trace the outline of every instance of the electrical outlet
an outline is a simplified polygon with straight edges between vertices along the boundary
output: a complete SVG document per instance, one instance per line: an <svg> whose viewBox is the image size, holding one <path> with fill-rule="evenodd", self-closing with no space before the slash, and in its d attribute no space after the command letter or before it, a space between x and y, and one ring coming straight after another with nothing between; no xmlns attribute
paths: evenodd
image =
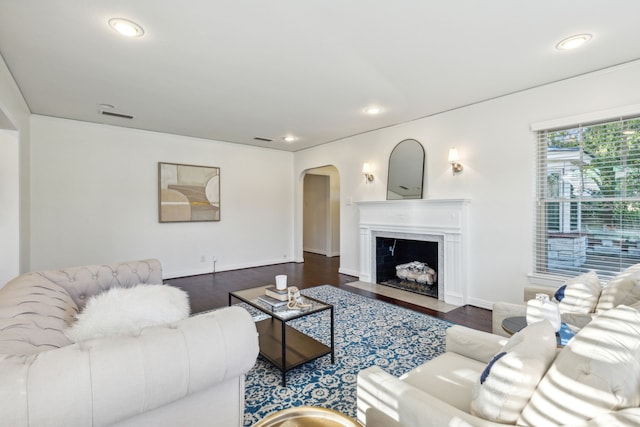
<svg viewBox="0 0 640 427"><path fill-rule="evenodd" d="M212 260L213 258L213 262L217 262L218 260L217 256L213 255Z"/></svg>
<svg viewBox="0 0 640 427"><path fill-rule="evenodd" d="M200 262L203 263L207 260L206 259L205 255L201 255Z"/></svg>

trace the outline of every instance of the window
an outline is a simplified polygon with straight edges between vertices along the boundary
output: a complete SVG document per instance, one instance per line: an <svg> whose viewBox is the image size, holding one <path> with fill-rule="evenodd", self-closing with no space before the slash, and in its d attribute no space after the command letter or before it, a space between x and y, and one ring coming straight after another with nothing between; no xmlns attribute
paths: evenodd
<svg viewBox="0 0 640 427"><path fill-rule="evenodd" d="M611 277L630 265L640 262L640 116L570 127L537 130L537 204L535 240L535 273L565 276L571 276L594 269L601 278Z"/></svg>

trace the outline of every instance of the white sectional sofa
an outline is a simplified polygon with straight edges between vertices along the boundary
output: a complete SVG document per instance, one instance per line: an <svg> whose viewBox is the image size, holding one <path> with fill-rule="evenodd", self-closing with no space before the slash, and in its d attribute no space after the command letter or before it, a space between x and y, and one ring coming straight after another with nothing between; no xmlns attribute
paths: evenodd
<svg viewBox="0 0 640 427"><path fill-rule="evenodd" d="M398 379L375 366L359 372L357 382L358 421L367 427L495 427L507 425L529 426L628 427L640 425L640 312L633 307L619 306L600 314L580 331L563 349L557 351L554 330L548 321L532 324L509 339L457 325L448 328L446 338L446 352L414 369Z"/></svg>
<svg viewBox="0 0 640 427"><path fill-rule="evenodd" d="M502 327L502 323L505 318L517 316L526 316L527 301L534 299L536 295L540 293L548 295L551 300L557 301L558 292L561 288L562 300L558 302L559 308L563 321L572 329L576 331L583 327L600 313L621 305L626 305L630 306L640 302L640 264L634 264L627 268L605 283L601 282L595 272L591 271L569 279L558 289L541 286L527 286L524 290L524 300L522 304L503 302L497 302L493 305L492 316L492 332L498 335L509 336Z"/></svg>
<svg viewBox="0 0 640 427"><path fill-rule="evenodd" d="M72 343L64 333L89 298L113 287L130 287L140 284L162 284L162 271L159 261L151 259L108 265L96 265L24 274L6 284L0 291L0 424L15 427L61 426L68 427L109 426L242 426L244 406L244 375L254 365L258 352L257 333L251 317L244 309L232 307L190 317L175 323L145 328L139 334L111 336Z"/></svg>

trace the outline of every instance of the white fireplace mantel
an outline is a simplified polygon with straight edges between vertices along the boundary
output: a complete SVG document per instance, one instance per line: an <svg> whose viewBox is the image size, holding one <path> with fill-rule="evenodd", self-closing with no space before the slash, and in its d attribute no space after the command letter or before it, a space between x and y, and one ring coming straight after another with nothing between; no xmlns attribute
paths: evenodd
<svg viewBox="0 0 640 427"><path fill-rule="evenodd" d="M438 278L439 282L439 299L454 305L465 305L468 299L467 288L468 279L467 275L469 238L468 225L468 214L470 199L423 199L415 200L364 201L357 202L360 212L360 280L372 283L376 282L376 245L375 238L379 236L405 238L413 238L417 240L434 240L443 242L444 248L440 249Z"/></svg>

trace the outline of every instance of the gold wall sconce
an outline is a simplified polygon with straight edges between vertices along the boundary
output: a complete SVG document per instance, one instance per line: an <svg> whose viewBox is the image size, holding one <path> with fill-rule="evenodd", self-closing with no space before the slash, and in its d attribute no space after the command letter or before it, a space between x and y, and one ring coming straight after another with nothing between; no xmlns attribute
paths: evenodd
<svg viewBox="0 0 640 427"><path fill-rule="evenodd" d="M463 167L461 163L459 163L459 154L457 148L454 147L449 150L448 160L451 164L452 168L452 172L455 176L456 173L460 173L463 169Z"/></svg>
<svg viewBox="0 0 640 427"><path fill-rule="evenodd" d="M362 172L364 174L365 178L365 183L369 183L373 181L374 180L374 176L372 173L370 165L368 162L363 163Z"/></svg>

